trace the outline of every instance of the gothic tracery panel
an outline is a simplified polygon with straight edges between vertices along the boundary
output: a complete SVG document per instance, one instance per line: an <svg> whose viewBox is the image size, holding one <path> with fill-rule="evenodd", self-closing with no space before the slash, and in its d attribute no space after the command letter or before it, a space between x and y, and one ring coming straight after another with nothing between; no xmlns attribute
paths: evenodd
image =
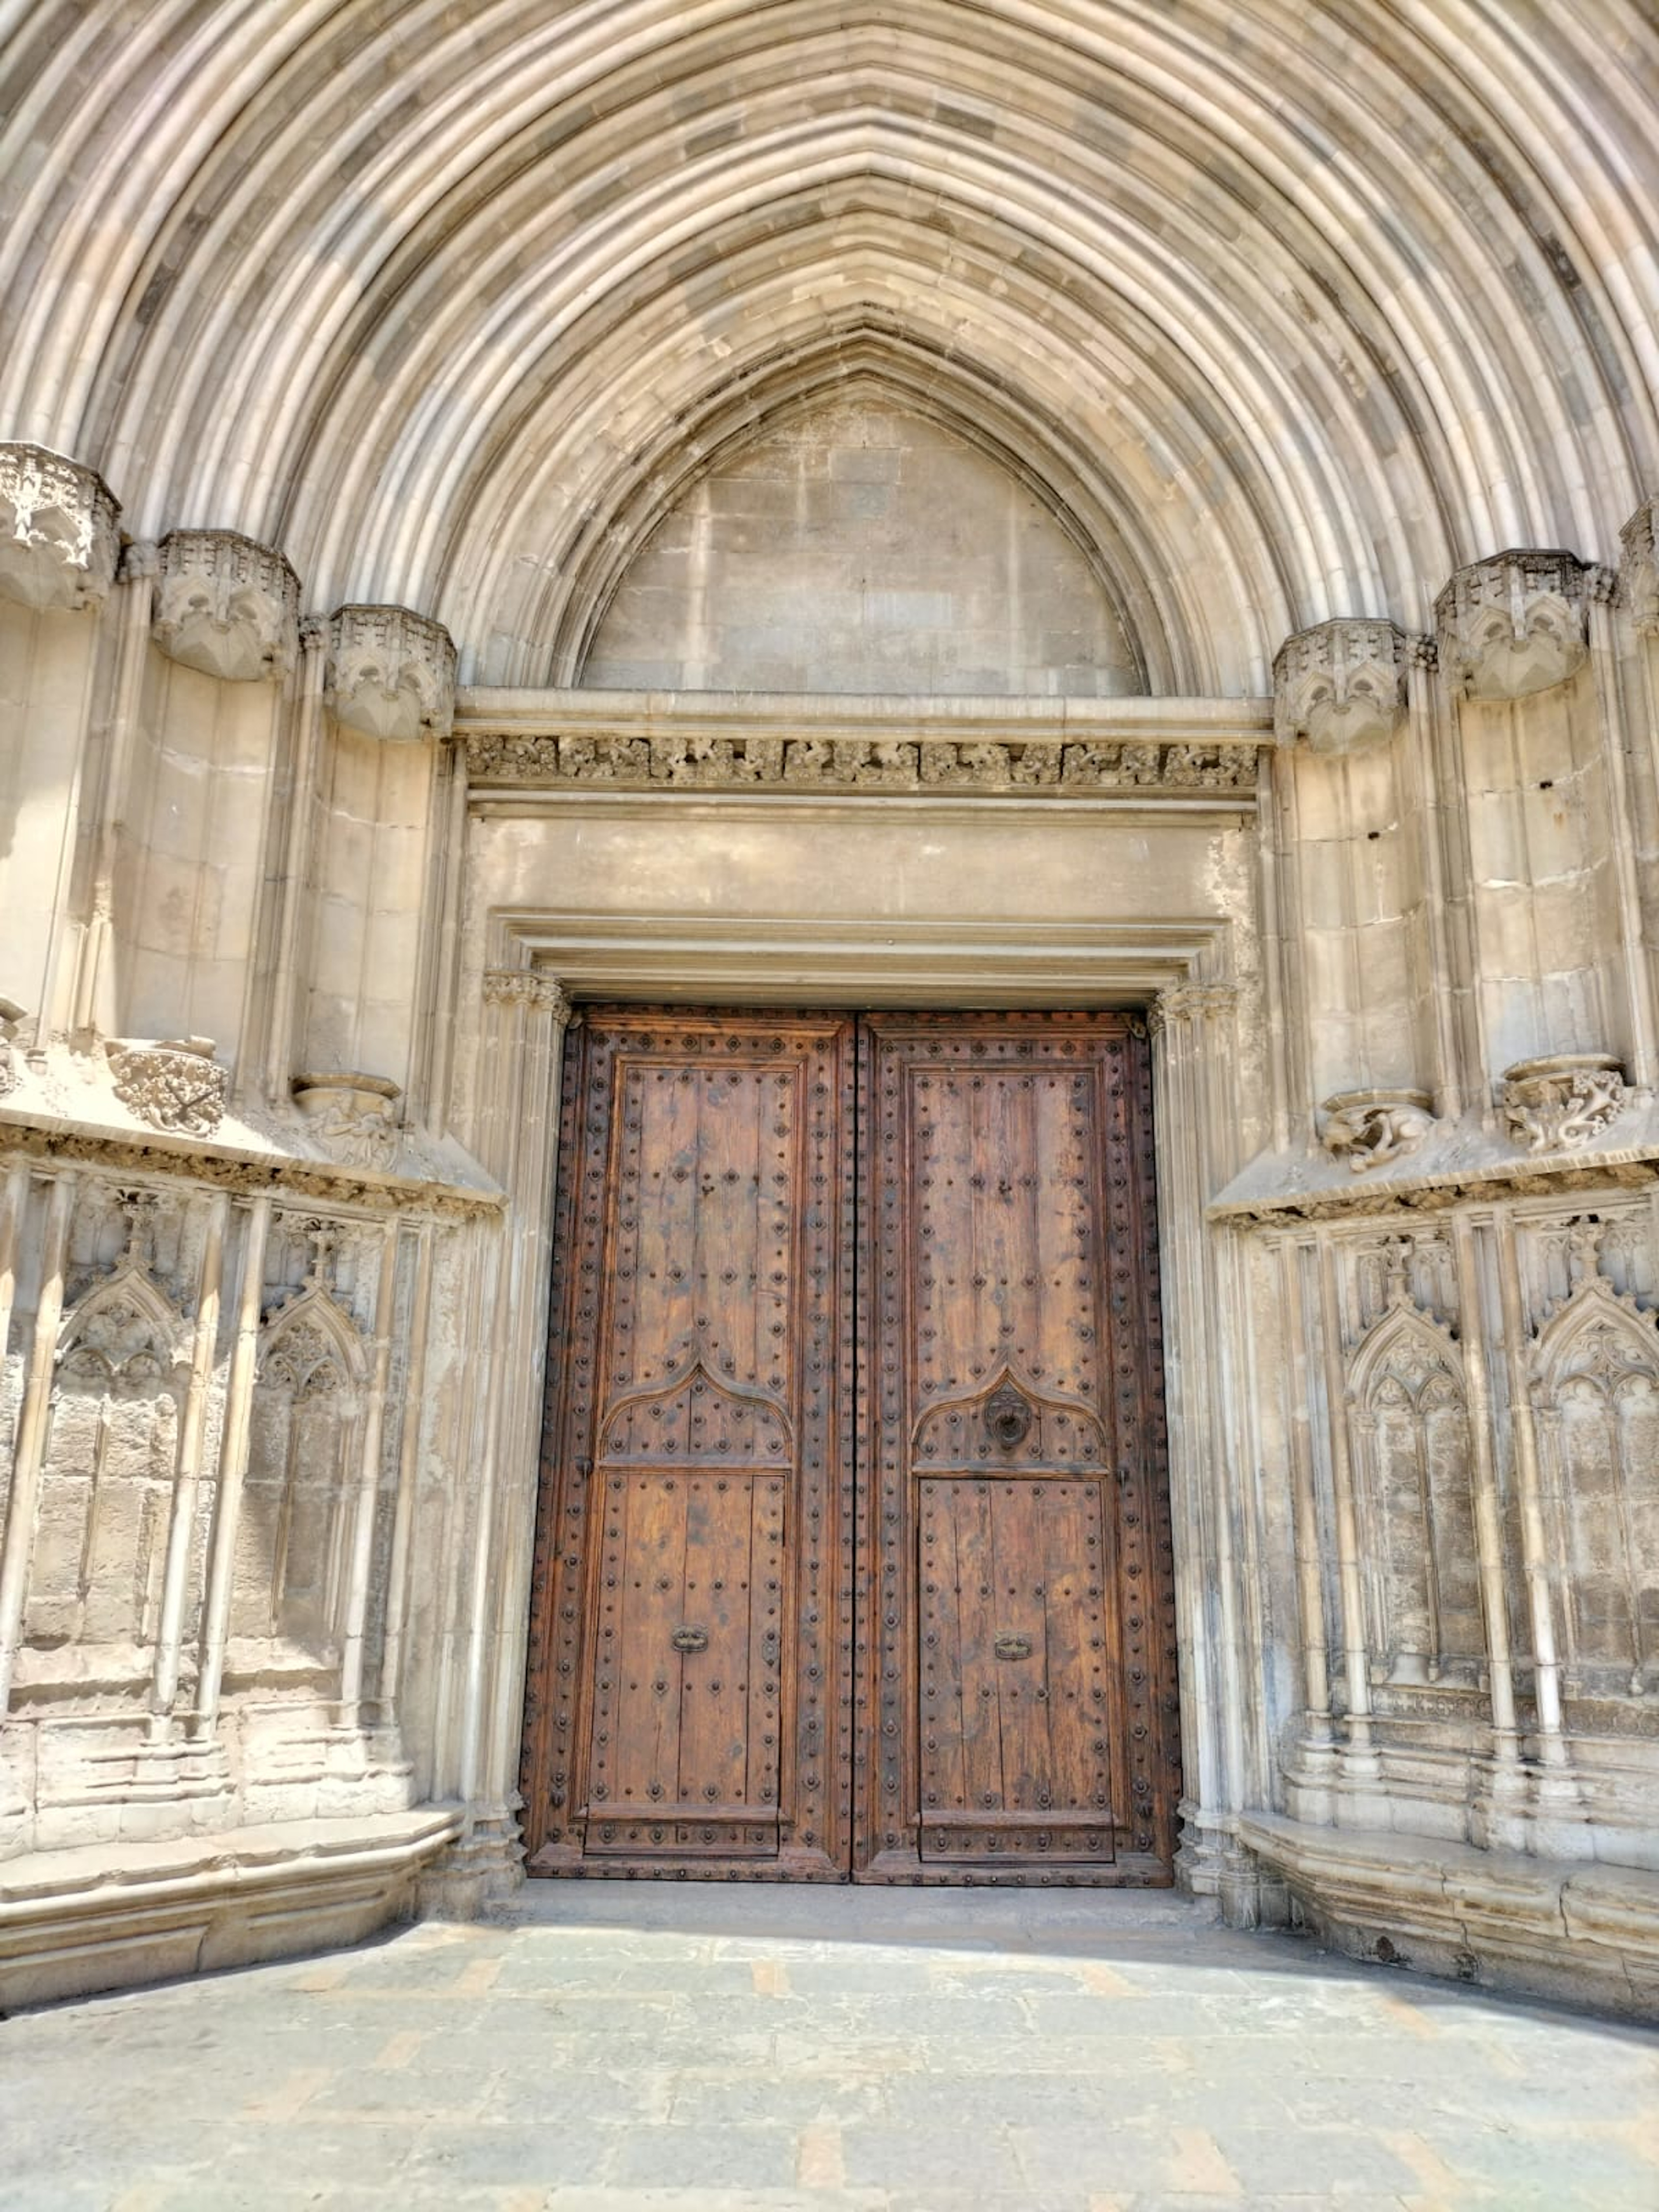
<svg viewBox="0 0 1659 2212"><path fill-rule="evenodd" d="M281 1672L337 1663L366 1365L357 1334L332 1297L314 1285L268 1323L253 1399L248 1466L240 1525L232 1635L264 1650L266 1662Z"/></svg>
<svg viewBox="0 0 1659 2212"><path fill-rule="evenodd" d="M20 1672L22 1682L143 1679L158 1621L184 1376L179 1317L135 1262L91 1289L68 1319L63 1333L43 1468L25 1632L30 1653ZM101 1647L95 1662L85 1650Z"/></svg>
<svg viewBox="0 0 1659 2212"><path fill-rule="evenodd" d="M1659 1686L1659 1327L1633 1299L1622 1296L1584 1254L1576 1286L1541 1332L1535 1351L1534 1393L1545 1492L1563 1592L1568 1687L1585 1695L1638 1695Z"/></svg>
<svg viewBox="0 0 1659 2212"><path fill-rule="evenodd" d="M1465 1680L1479 1668L1485 1649L1469 1466L1469 1428L1461 1363L1449 1330L1415 1304L1401 1255L1391 1268L1385 1309L1364 1337L1349 1365L1348 1401L1361 1507L1370 1650L1395 1682L1437 1683L1449 1674Z"/></svg>

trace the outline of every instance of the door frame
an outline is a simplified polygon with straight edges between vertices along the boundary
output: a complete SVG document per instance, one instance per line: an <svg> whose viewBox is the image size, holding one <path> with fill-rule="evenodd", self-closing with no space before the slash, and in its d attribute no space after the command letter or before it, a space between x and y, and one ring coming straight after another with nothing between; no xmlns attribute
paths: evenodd
<svg viewBox="0 0 1659 2212"><path fill-rule="evenodd" d="M1264 1646L1251 1526L1235 1513L1226 1468L1254 1450L1241 1376L1209 1388L1223 1334L1218 1316L1243 1304L1246 1256L1236 1231L1206 1218L1206 1202L1237 1172L1243 1074L1241 1004L1255 1001L1234 979L1242 951L1237 923L1212 915L1176 925L1090 919L1066 925L959 918L819 925L809 918L626 915L606 909L514 908L484 916L472 1024L480 1058L474 1121L487 1156L500 1161L511 1220L502 1261L503 1354L518 1382L489 1441L475 1567L481 1613L494 1625L470 1666L466 1724L475 1797L514 1836L543 1409L562 1036L581 1000L838 1007L1145 1009L1151 1027L1183 1778L1176 1882L1245 1922L1254 1917L1255 1862L1237 1835L1241 1811L1267 1798L1271 1760L1260 1698L1249 1691L1246 1655ZM1216 825L1237 825L1238 807L1215 806ZM659 816L664 799L641 799Z"/></svg>

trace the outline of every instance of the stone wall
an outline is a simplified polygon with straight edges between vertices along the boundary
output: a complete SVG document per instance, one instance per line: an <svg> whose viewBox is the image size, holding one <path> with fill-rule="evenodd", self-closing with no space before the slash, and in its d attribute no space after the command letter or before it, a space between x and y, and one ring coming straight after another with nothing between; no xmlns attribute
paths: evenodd
<svg viewBox="0 0 1659 2212"><path fill-rule="evenodd" d="M951 431L854 384L845 395L811 406L716 462L661 523L621 580L580 670L584 684L619 688L928 694L1111 696L1146 688L1139 657L1110 602L1108 582L1030 484Z"/></svg>

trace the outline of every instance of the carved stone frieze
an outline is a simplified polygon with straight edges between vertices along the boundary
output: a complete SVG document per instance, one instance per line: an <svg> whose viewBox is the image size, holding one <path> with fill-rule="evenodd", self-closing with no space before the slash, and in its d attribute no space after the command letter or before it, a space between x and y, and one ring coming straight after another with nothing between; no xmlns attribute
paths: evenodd
<svg viewBox="0 0 1659 2212"><path fill-rule="evenodd" d="M215 1062L211 1041L194 1038L181 1040L112 1040L105 1047L117 1095L133 1114L155 1129L202 1137L213 1135L222 1121L226 1100L228 1072Z"/></svg>
<svg viewBox="0 0 1659 2212"><path fill-rule="evenodd" d="M1255 750L1251 746L1152 742L967 741L931 737L917 739L608 734L559 735L482 732L466 738L469 777L473 786L592 784L623 787L782 788L990 792L1142 788L1249 790L1255 781Z"/></svg>
<svg viewBox="0 0 1659 2212"><path fill-rule="evenodd" d="M453 721L456 651L447 631L439 623L401 606L353 605L340 607L331 618L329 703L337 721L368 735L392 741L413 742L425 732L447 733Z"/></svg>
<svg viewBox="0 0 1659 2212"><path fill-rule="evenodd" d="M1392 622L1366 618L1331 620L1295 634L1282 645L1273 664L1275 732L1282 743L1304 738L1316 752L1344 752L1383 742L1394 733L1403 711L1407 639Z"/></svg>
<svg viewBox="0 0 1659 2212"><path fill-rule="evenodd" d="M1620 534L1622 554L1620 596L1636 629L1646 636L1659 636L1659 496L1647 500L1623 528Z"/></svg>
<svg viewBox="0 0 1659 2212"><path fill-rule="evenodd" d="M1533 1153L1580 1147L1603 1133L1623 1109L1627 1094L1621 1066L1616 1056L1602 1054L1574 1054L1547 1056L1515 1064L1504 1072L1499 1085L1499 1101L1513 1139Z"/></svg>
<svg viewBox="0 0 1659 2212"><path fill-rule="evenodd" d="M389 1079L357 1073L308 1073L295 1077L292 1087L295 1103L330 1155L347 1166L388 1169L395 1158L398 1140L395 1114L401 1087Z"/></svg>
<svg viewBox="0 0 1659 2212"><path fill-rule="evenodd" d="M1571 677L1585 659L1585 566L1569 550L1516 548L1456 571L1434 604L1443 667L1452 685L1471 698L1498 701L1516 699L1550 688Z"/></svg>
<svg viewBox="0 0 1659 2212"><path fill-rule="evenodd" d="M1380 1089L1337 1094L1323 1102L1321 1109L1326 1117L1322 1138L1327 1150L1346 1162L1353 1173L1361 1173L1398 1158L1419 1148L1435 1127L1431 1098L1425 1092L1407 1089Z"/></svg>
<svg viewBox="0 0 1659 2212"><path fill-rule="evenodd" d="M118 505L94 470L31 443L0 444L0 592L37 608L78 609L102 599L114 578L118 550L116 524Z"/></svg>
<svg viewBox="0 0 1659 2212"><path fill-rule="evenodd" d="M283 555L236 532L217 530L179 530L162 539L152 632L158 647L176 660L224 680L251 681L283 674L292 665L297 647L299 592L298 581Z"/></svg>

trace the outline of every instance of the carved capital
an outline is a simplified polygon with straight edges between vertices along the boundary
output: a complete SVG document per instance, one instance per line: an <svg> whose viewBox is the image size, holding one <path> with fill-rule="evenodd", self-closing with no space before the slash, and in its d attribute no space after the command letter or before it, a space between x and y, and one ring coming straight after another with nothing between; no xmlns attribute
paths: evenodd
<svg viewBox="0 0 1659 2212"><path fill-rule="evenodd" d="M551 1015L561 1029L569 1022L572 1012L570 1002L556 980L538 969L491 969L483 971L483 991L487 1003L503 1005L520 1005Z"/></svg>
<svg viewBox="0 0 1659 2212"><path fill-rule="evenodd" d="M181 530L170 532L160 546L160 574L151 627L155 643L170 657L212 676L231 681L252 681L282 674L292 665L297 647L298 582L284 556L236 532L214 530Z"/></svg>
<svg viewBox="0 0 1659 2212"><path fill-rule="evenodd" d="M206 1137L215 1133L223 1116L228 1073L215 1062L213 1042L204 1038L160 1040L112 1040L105 1047L118 1097L139 1119L157 1130Z"/></svg>
<svg viewBox="0 0 1659 2212"><path fill-rule="evenodd" d="M395 1114L401 1087L386 1079L354 1072L301 1073L294 1078L291 1088L295 1104L307 1121L310 1133L317 1137L331 1157L343 1165L386 1170L392 1166L397 1152L398 1133Z"/></svg>
<svg viewBox="0 0 1659 2212"><path fill-rule="evenodd" d="M102 599L114 577L118 549L116 526L118 505L94 470L31 443L0 444L0 592L36 608L78 609Z"/></svg>
<svg viewBox="0 0 1659 2212"><path fill-rule="evenodd" d="M1196 1023L1206 1019L1224 1018L1232 1012L1238 997L1235 987L1226 984L1184 981L1168 987L1158 994L1149 1012L1149 1026L1155 1036L1179 1023Z"/></svg>
<svg viewBox="0 0 1659 2212"><path fill-rule="evenodd" d="M1336 1095L1322 1102L1321 1111L1327 1117L1322 1133L1325 1147L1358 1174L1418 1150L1436 1126L1429 1094L1408 1089L1363 1091Z"/></svg>
<svg viewBox="0 0 1659 2212"><path fill-rule="evenodd" d="M1604 1054L1576 1054L1547 1056L1513 1065L1504 1072L1498 1086L1498 1099L1513 1139L1533 1154L1583 1146L1603 1133L1623 1109L1628 1096L1621 1066L1615 1056Z"/></svg>
<svg viewBox="0 0 1659 2212"><path fill-rule="evenodd" d="M1436 599L1435 611L1443 664L1453 685L1471 698L1496 701L1516 699L1553 687L1572 675L1585 659L1586 567L1572 553L1559 550L1513 549L1457 571Z"/></svg>
<svg viewBox="0 0 1659 2212"><path fill-rule="evenodd" d="M446 734L453 724L456 651L447 630L440 623L399 606L346 605L331 618L331 665L329 703L337 720L368 735L396 742L413 742L427 732Z"/></svg>
<svg viewBox="0 0 1659 2212"><path fill-rule="evenodd" d="M1621 530L1620 599L1637 630L1645 636L1659 636L1659 496L1646 501Z"/></svg>
<svg viewBox="0 0 1659 2212"><path fill-rule="evenodd" d="M1386 741L1395 732L1403 709L1407 640L1392 622L1367 617L1331 620L1291 635L1280 648L1274 661L1275 734L1285 744L1304 737L1316 752L1345 752Z"/></svg>

